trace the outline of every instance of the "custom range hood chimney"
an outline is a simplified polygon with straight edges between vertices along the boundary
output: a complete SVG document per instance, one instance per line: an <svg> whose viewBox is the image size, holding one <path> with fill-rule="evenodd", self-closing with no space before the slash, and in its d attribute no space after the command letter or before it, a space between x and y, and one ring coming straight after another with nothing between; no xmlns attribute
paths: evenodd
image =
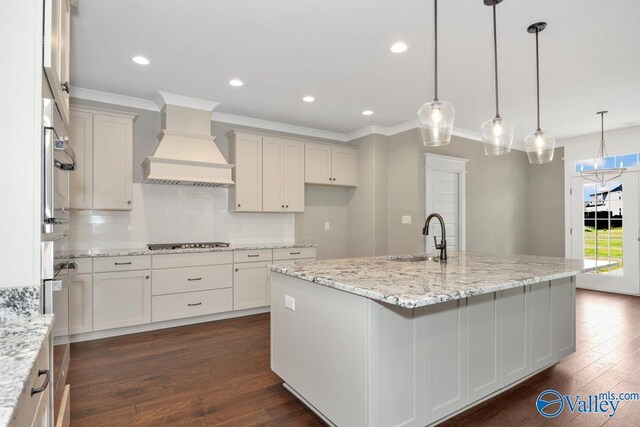
<svg viewBox="0 0 640 427"><path fill-rule="evenodd" d="M156 101L160 108L162 116L162 129L159 136L160 142L153 155L146 158L142 164L144 171L144 182L152 184L183 185L206 187L226 187L234 184L231 177L233 165L228 164L215 143L215 138L211 134L211 113L218 103L196 98L191 98L159 91Z"/></svg>

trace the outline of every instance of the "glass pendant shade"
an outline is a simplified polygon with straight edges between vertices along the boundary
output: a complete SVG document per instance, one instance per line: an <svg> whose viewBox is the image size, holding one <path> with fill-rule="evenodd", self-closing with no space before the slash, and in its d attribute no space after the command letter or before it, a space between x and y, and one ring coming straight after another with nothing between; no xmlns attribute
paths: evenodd
<svg viewBox="0 0 640 427"><path fill-rule="evenodd" d="M526 136L524 141L525 149L527 153L529 162L531 164L542 164L552 162L555 148L556 141L554 137L539 130Z"/></svg>
<svg viewBox="0 0 640 427"><path fill-rule="evenodd" d="M442 146L448 144L451 139L451 135L455 113L455 108L453 104L447 101L439 101L427 102L418 110L419 127L424 145L429 147Z"/></svg>
<svg viewBox="0 0 640 427"><path fill-rule="evenodd" d="M498 116L485 122L481 127L481 132L484 143L485 155L501 155L510 153L513 141L514 133L514 125Z"/></svg>

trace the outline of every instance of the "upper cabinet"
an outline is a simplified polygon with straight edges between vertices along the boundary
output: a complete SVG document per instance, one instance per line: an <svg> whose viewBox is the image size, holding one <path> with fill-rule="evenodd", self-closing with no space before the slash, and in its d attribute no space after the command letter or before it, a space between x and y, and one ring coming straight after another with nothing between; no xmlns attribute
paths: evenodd
<svg viewBox="0 0 640 427"><path fill-rule="evenodd" d="M304 142L274 137L263 137L263 212L304 212Z"/></svg>
<svg viewBox="0 0 640 427"><path fill-rule="evenodd" d="M262 190L263 186L262 175L262 167L263 163L262 156L262 136L255 134L234 131L228 134L230 143L229 148L230 156L229 163L234 164L233 173L233 180L236 184L229 188L229 210L237 212L258 212L262 211Z"/></svg>
<svg viewBox="0 0 640 427"><path fill-rule="evenodd" d="M230 163L235 165L233 174L235 185L229 188L229 210L236 212L304 212L304 142L291 139L240 131L233 131L228 134L230 142Z"/></svg>
<svg viewBox="0 0 640 427"><path fill-rule="evenodd" d="M75 209L114 210L130 210L132 206L132 165L133 121L136 115L130 113L79 107L73 107L70 114L70 123L69 142L76 154L77 168L70 176L70 208Z"/></svg>
<svg viewBox="0 0 640 427"><path fill-rule="evenodd" d="M351 147L323 144L305 143L305 183L312 184L337 185L344 186L358 186L358 168L357 149Z"/></svg>
<svg viewBox="0 0 640 427"><path fill-rule="evenodd" d="M70 0L44 0L44 29L43 52L43 65L51 91L58 104L64 123L69 124L69 63L70 41Z"/></svg>

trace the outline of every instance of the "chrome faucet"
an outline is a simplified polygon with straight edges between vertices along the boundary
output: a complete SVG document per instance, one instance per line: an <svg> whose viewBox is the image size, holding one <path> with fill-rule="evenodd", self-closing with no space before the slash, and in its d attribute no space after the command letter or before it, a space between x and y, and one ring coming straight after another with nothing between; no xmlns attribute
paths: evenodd
<svg viewBox="0 0 640 427"><path fill-rule="evenodd" d="M441 227L441 232L442 238L440 244L437 243L436 235L432 238L434 238L435 249L440 250L440 260L445 262L448 258L447 254L446 239L446 230L444 221L441 215L436 213L432 213L427 217L422 233L425 236L429 234L429 225L432 218L435 218L439 220Z"/></svg>

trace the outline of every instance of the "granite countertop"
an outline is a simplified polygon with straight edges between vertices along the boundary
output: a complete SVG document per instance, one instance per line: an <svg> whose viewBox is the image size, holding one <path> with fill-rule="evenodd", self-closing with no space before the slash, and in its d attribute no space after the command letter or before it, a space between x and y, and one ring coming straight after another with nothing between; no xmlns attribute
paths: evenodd
<svg viewBox="0 0 640 427"><path fill-rule="evenodd" d="M9 426L19 399L25 388L31 371L44 341L53 326L53 315L35 315L37 316L11 319L0 322L0 427Z"/></svg>
<svg viewBox="0 0 640 427"><path fill-rule="evenodd" d="M195 253L218 252L246 250L275 249L301 248L306 247L317 247L317 244L282 244L276 243L274 244L244 244L232 245L228 247L206 248L175 249L157 250L152 251L147 248L113 249L76 251L70 251L70 258L74 259L81 258L106 257L113 256L131 256L146 255L169 254Z"/></svg>
<svg viewBox="0 0 640 427"><path fill-rule="evenodd" d="M268 266L270 270L304 280L406 308L414 308L467 297L576 275L613 265L605 262L597 263L587 261L548 257L512 255L501 255L467 252L460 252L450 256L447 263L430 261L408 262L401 262L394 259L424 256L419 255L396 257L376 257L324 260Z"/></svg>

